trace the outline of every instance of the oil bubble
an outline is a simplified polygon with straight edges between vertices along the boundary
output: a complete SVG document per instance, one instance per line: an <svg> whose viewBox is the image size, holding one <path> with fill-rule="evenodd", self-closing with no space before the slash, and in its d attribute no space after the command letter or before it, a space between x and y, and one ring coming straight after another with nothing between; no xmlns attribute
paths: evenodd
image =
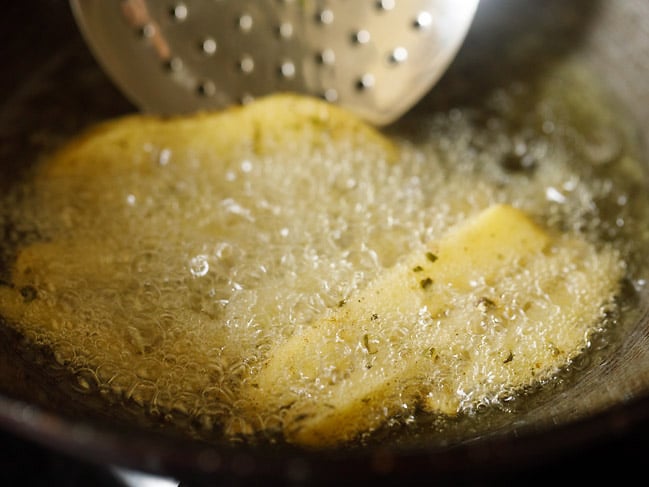
<svg viewBox="0 0 649 487"><path fill-rule="evenodd" d="M190 261L190 270L191 274L195 277L203 277L208 273L209 269L209 264L208 257L203 254L193 257Z"/></svg>

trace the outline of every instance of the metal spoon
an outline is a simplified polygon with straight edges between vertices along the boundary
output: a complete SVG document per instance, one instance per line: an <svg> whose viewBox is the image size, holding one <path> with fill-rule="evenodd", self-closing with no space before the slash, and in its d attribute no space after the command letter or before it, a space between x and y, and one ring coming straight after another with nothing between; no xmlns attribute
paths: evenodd
<svg viewBox="0 0 649 487"><path fill-rule="evenodd" d="M186 113L198 110L222 108L276 92L293 92L318 96L347 108L376 125L387 125L408 111L440 78L460 47L473 19L479 0L119 0L70 0L75 17L90 47L105 70L130 100L143 111L164 114Z"/></svg>

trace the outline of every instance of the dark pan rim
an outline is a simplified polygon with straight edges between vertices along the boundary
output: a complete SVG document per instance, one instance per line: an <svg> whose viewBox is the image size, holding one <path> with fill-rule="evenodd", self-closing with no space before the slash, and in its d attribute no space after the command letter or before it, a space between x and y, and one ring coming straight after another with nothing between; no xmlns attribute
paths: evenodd
<svg viewBox="0 0 649 487"><path fill-rule="evenodd" d="M43 446L65 453L77 459L104 466L111 465L157 475L199 479L219 478L292 480L334 481L338 479L385 482L391 479L426 475L439 481L480 478L485 481L493 476L546 466L558 461L573 452L608 444L627 435L646 420L649 409L649 393L621 403L588 417L543 429L525 426L448 447L419 448L399 451L374 447L365 449L321 451L265 447L237 446L222 448L189 440L164 437L150 432L116 428L110 425L72 419L48 411L41 407L0 395L0 427Z"/></svg>

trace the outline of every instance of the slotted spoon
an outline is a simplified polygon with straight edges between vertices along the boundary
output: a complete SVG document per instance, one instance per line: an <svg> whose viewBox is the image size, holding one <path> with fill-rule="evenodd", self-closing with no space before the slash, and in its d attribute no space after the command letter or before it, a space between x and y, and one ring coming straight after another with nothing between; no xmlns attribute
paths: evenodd
<svg viewBox="0 0 649 487"><path fill-rule="evenodd" d="M408 110L438 81L462 44L480 0L85 0L70 0L75 17L88 44L100 63L124 94L143 111L162 114L188 113L196 110L221 108L275 92L292 92L314 95L347 108L373 124L384 125L394 121Z"/></svg>

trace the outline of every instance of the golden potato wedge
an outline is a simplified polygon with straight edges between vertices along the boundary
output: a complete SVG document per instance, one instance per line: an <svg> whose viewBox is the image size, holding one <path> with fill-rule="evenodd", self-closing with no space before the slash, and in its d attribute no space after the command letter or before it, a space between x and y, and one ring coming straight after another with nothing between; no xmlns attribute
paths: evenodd
<svg viewBox="0 0 649 487"><path fill-rule="evenodd" d="M444 238L410 255L307 330L273 349L258 375L252 378L246 392L260 409L275 408L283 413L285 433L292 442L313 446L332 445L374 429L405 406L413 408L422 400L428 410L453 415L458 412L463 401L473 403L504 388L516 388L548 375L585 347L587 332L601 316L603 307L617 289L620 270L614 255L596 253L585 241L555 239L520 211L507 205L495 205L451 230ZM507 293L520 302L505 312L502 302ZM471 350L471 333L491 345Z"/></svg>

